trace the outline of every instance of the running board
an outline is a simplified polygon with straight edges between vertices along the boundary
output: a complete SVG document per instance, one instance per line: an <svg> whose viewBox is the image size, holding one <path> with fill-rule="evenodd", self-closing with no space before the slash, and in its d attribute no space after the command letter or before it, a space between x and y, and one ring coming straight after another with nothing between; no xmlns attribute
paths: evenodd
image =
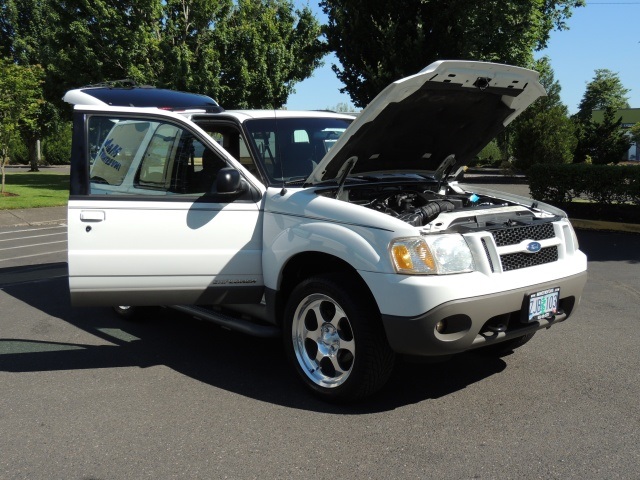
<svg viewBox="0 0 640 480"><path fill-rule="evenodd" d="M279 337L282 333L277 326L257 324L248 320L235 317L219 312L213 311L209 309L197 306L189 305L172 305L170 308L193 316L199 319L209 321L222 327L232 330L258 337L269 338Z"/></svg>

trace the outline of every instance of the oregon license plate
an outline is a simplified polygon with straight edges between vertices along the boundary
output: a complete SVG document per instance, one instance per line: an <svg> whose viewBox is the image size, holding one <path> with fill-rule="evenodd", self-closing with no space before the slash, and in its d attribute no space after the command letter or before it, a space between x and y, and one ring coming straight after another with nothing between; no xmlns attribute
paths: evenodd
<svg viewBox="0 0 640 480"><path fill-rule="evenodd" d="M528 322L535 321L556 313L558 309L560 287L555 287L553 288L535 293L529 296L529 301Z"/></svg>

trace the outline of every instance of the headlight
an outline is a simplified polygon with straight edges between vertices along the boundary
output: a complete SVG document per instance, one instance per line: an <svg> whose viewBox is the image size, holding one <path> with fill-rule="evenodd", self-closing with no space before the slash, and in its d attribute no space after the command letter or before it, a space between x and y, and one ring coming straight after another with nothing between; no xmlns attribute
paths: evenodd
<svg viewBox="0 0 640 480"><path fill-rule="evenodd" d="M397 272L404 274L445 274L469 272L474 270L473 258L467 243L461 235L454 234L450 235L440 235L429 237L413 237L399 238L392 241L389 248L392 262Z"/></svg>

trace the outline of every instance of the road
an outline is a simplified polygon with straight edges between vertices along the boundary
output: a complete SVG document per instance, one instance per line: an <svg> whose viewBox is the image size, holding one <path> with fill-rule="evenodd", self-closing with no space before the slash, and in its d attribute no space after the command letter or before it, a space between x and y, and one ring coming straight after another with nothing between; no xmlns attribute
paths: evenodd
<svg viewBox="0 0 640 480"><path fill-rule="evenodd" d="M466 353L442 364L400 364L387 387L370 402L344 408L320 403L301 388L286 362L280 342L243 336L161 309L140 323L127 323L103 308L70 308L67 287L63 227L0 229L0 479L87 479L336 478L533 479L636 478L640 467L640 334L637 326L640 307L640 235L578 231L580 243L589 256L589 279L579 311L568 321L540 333L519 351L497 360Z"/></svg>

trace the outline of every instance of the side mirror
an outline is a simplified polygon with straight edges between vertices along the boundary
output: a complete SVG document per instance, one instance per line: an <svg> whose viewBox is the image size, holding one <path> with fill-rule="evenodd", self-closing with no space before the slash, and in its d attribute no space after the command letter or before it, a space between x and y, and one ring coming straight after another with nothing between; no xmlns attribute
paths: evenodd
<svg viewBox="0 0 640 480"><path fill-rule="evenodd" d="M242 184L240 173L232 167L226 167L219 170L216 178L215 187L215 191L210 192L220 195L230 195L242 193L244 191L244 187Z"/></svg>

